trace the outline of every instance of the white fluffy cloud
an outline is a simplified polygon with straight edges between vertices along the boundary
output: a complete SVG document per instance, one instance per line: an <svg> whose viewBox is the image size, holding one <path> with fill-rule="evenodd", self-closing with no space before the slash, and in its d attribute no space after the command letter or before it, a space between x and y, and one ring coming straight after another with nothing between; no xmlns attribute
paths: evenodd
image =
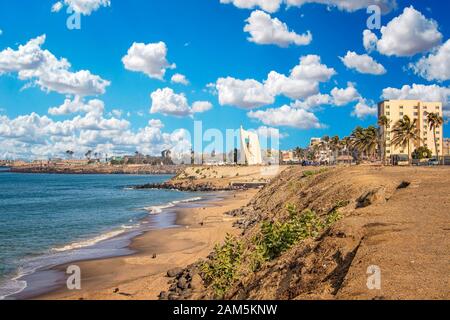
<svg viewBox="0 0 450 320"><path fill-rule="evenodd" d="M361 99L355 107L353 113L352 111L352 115L360 119L364 119L369 116L376 116L378 111L378 109L376 105L369 105L369 104L365 99Z"/></svg>
<svg viewBox="0 0 450 320"><path fill-rule="evenodd" d="M49 51L41 48L45 41L47 36L43 35L29 41L24 45L20 45L17 50L8 48L0 52L0 75L7 73L17 73L20 80L33 80L32 84L39 86L43 91L54 91L63 94L69 94L81 96L85 96L96 95L105 93L106 87L110 86L110 82L103 79L87 70L83 70L76 72L69 71L71 65L68 60L63 58L58 59Z"/></svg>
<svg viewBox="0 0 450 320"><path fill-rule="evenodd" d="M235 106L240 108L249 109L274 103L275 100L273 95L269 94L263 84L253 79L240 80L230 77L225 78L219 78L215 85L218 95L220 105L228 105Z"/></svg>
<svg viewBox="0 0 450 320"><path fill-rule="evenodd" d="M321 58L317 55L307 55L300 58L300 63L294 67L291 73L291 78L300 80L304 80L320 82L325 82L329 80L333 76L337 73L335 70L321 63Z"/></svg>
<svg viewBox="0 0 450 320"><path fill-rule="evenodd" d="M345 57L340 57L341 60L347 68L354 69L363 74L381 75L386 73L384 66L374 60L373 58L366 54L358 55L356 52L348 51Z"/></svg>
<svg viewBox="0 0 450 320"><path fill-rule="evenodd" d="M281 107L263 110L252 111L248 112L248 118L256 119L269 126L278 126L291 127L300 129L323 128L319 121L317 117L312 113L304 109L294 108L290 106L285 105Z"/></svg>
<svg viewBox="0 0 450 320"><path fill-rule="evenodd" d="M445 81L450 79L450 40L446 40L448 41L445 43L428 56L421 59L415 64L411 64L410 66L414 71L417 74L430 81L436 80L437 81Z"/></svg>
<svg viewBox="0 0 450 320"><path fill-rule="evenodd" d="M396 0L220 0L221 3L232 3L237 7L243 9L251 9L258 7L267 12L272 13L278 11L283 3L289 7L294 6L298 7L308 3L314 3L323 4L331 7L335 7L341 10L352 12L362 9L366 9L370 5L379 5L383 13L387 13L397 7Z"/></svg>
<svg viewBox="0 0 450 320"><path fill-rule="evenodd" d="M151 119L147 126L134 131L130 129L130 123L125 120L113 117L106 118L101 112L90 112L83 115L78 115L71 119L63 121L56 121L46 116L41 116L35 113L20 116L12 119L6 116L0 116L0 158L45 159L57 157L65 157L66 150L74 151L76 157L83 157L87 150L93 150L105 156L131 154L138 151L144 154L155 155L160 155L161 151L169 149L176 153L189 153L191 145L191 138L189 133L183 129L168 133L162 131L163 123L159 120ZM86 105L93 104L90 100Z"/></svg>
<svg viewBox="0 0 450 320"><path fill-rule="evenodd" d="M389 87L384 89L382 95L383 99L389 100L391 99L395 99L406 100L404 99L418 100L434 102L442 102L445 108L448 110L450 109L450 88L436 85L429 85L413 84L412 86L408 85L404 85L401 89Z"/></svg>
<svg viewBox="0 0 450 320"><path fill-rule="evenodd" d="M292 77L288 77L282 74L273 71L270 72L266 81L265 82L265 88L272 96L283 95L292 99L304 99L318 92L318 82L302 79L297 79Z"/></svg>
<svg viewBox="0 0 450 320"><path fill-rule="evenodd" d="M355 101L361 99L361 97L359 93L355 87L350 83L349 82L347 88L343 89L337 88L336 86L333 90L332 88L331 94L333 102L336 106L343 106Z"/></svg>
<svg viewBox="0 0 450 320"><path fill-rule="evenodd" d="M167 45L163 42L156 43L147 44L141 43L134 43L129 49L127 55L122 58L122 62L127 70L144 73L151 78L162 80L164 77L167 69L173 69L177 66L174 64L170 64L167 59Z"/></svg>
<svg viewBox="0 0 450 320"><path fill-rule="evenodd" d="M344 11L353 12L361 9L365 9L371 5L378 5L381 9L383 13L387 13L391 11L397 7L396 0L285 0L288 6L300 6L304 4L311 3L315 3L322 4L326 5L330 7L335 7L339 9Z"/></svg>
<svg viewBox="0 0 450 320"><path fill-rule="evenodd" d="M172 83L176 83L186 85L190 84L189 83L189 82L185 75L177 73L171 77L171 81Z"/></svg>
<svg viewBox="0 0 450 320"><path fill-rule="evenodd" d="M378 37L371 31L367 29L363 31L363 44L365 49L370 52L376 49L378 40Z"/></svg>
<svg viewBox="0 0 450 320"><path fill-rule="evenodd" d="M313 95L302 101L300 100L296 100L293 104L292 102L291 107L297 108L301 108L307 110L312 110L316 108L324 105L328 105L332 103L332 98L330 95L326 94L322 94L318 93L320 94Z"/></svg>
<svg viewBox="0 0 450 320"><path fill-rule="evenodd" d="M379 40L374 33L368 30L364 32L364 44L367 49L375 48L381 53L388 56L397 56L401 57L408 56L412 56L418 53L427 52L439 44L442 39L442 34L439 32L437 23L434 20L428 19L420 12L411 6L405 8L402 14L395 18L381 29L381 37Z"/></svg>
<svg viewBox="0 0 450 320"><path fill-rule="evenodd" d="M227 4L233 3L236 7L243 9L252 9L258 7L264 10L265 11L273 13L279 10L281 4L282 4L283 0L220 0L220 3Z"/></svg>
<svg viewBox="0 0 450 320"><path fill-rule="evenodd" d="M332 76L336 74L335 70L321 63L320 57L316 55L308 55L300 58L299 64L293 68L289 77L272 70L268 75L267 79L262 83L253 79L240 80L231 77L218 79L215 85L219 98L220 105L229 105L241 108L248 109L256 108L274 103L276 96L283 95L291 99L305 99L318 93L319 89L319 83L328 81Z"/></svg>
<svg viewBox="0 0 450 320"><path fill-rule="evenodd" d="M72 9L74 12L79 13L85 15L89 15L93 12L97 10L101 7L105 7L110 6L111 2L110 0L65 0L63 1L59 1L53 4L51 11L54 12L59 12L65 5Z"/></svg>
<svg viewBox="0 0 450 320"><path fill-rule="evenodd" d="M49 108L48 113L51 115L57 116L62 115L67 115L77 113L96 113L103 114L104 110L104 102L100 100L96 99L91 100L86 103L83 101L81 97L77 96L72 100L69 98L65 99L64 103L58 107Z"/></svg>
<svg viewBox="0 0 450 320"><path fill-rule="evenodd" d="M192 112L195 113L202 113L210 110L214 107L213 106L210 102L206 101L197 101L193 103L192 108Z"/></svg>
<svg viewBox="0 0 450 320"><path fill-rule="evenodd" d="M204 101L200 101L194 102L193 107L190 106L186 97L184 94L179 94L175 93L172 89L168 88L158 89L151 94L152 105L151 106L150 113L154 114L156 113L160 113L164 115L169 115L173 116L182 117L193 115L195 113L200 113L205 112L211 109L212 107L211 103Z"/></svg>
<svg viewBox="0 0 450 320"><path fill-rule="evenodd" d="M284 134L279 131L279 129L271 127L263 126L259 126L255 131L261 139L262 138L281 139L287 137L287 134Z"/></svg>
<svg viewBox="0 0 450 320"><path fill-rule="evenodd" d="M282 47L287 47L292 44L299 46L311 44L312 36L309 31L306 33L301 35L289 30L288 26L277 18L273 18L268 14L259 10L257 10L252 12L250 17L246 21L247 23L244 28L244 31L250 33L249 41L258 44L268 45L273 44Z"/></svg>

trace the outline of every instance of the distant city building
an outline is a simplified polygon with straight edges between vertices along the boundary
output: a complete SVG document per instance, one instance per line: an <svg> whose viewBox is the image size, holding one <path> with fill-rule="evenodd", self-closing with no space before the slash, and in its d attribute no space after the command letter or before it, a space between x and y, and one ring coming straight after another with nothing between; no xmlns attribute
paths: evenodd
<svg viewBox="0 0 450 320"><path fill-rule="evenodd" d="M443 153L441 153L445 156L450 156L450 140L449 138L445 138L447 139L444 139L443 146Z"/></svg>
<svg viewBox="0 0 450 320"><path fill-rule="evenodd" d="M284 163L288 163L299 162L299 160L297 156L295 155L294 151L281 151L281 162Z"/></svg>
<svg viewBox="0 0 450 320"><path fill-rule="evenodd" d="M315 137L311 138L310 143L310 147L312 147L316 145L319 145L322 141L322 139L320 138L313 138Z"/></svg>
<svg viewBox="0 0 450 320"><path fill-rule="evenodd" d="M378 108L378 114L379 118L384 115L390 120L390 125L386 128L380 128L380 133L383 140L381 147L381 157L388 160L392 156L403 155L407 155L408 151L407 146L394 145L392 142L393 137L392 130L397 122L405 116L408 116L412 121L417 120L420 137L417 141L411 141L410 153L419 147L424 146L430 149L435 157L436 151L433 133L428 124L427 117L428 113L436 113L443 117L442 102L428 102L417 100L387 100L379 103ZM443 153L443 128L436 129L436 140L439 153L441 156ZM386 149L384 151L384 145L386 145Z"/></svg>
<svg viewBox="0 0 450 320"><path fill-rule="evenodd" d="M241 127L240 131L241 143L241 161L248 165L259 165L263 164L262 157L261 148L258 135L255 133L245 130Z"/></svg>

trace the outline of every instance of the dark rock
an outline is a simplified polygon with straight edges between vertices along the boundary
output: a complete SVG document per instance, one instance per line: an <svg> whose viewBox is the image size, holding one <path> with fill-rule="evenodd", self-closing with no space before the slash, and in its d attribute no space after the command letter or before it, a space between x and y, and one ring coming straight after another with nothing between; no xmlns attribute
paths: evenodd
<svg viewBox="0 0 450 320"><path fill-rule="evenodd" d="M164 291L163 291L158 295L160 296L158 296L160 300L167 300L168 298L168 293Z"/></svg>
<svg viewBox="0 0 450 320"><path fill-rule="evenodd" d="M179 300L179 295L174 293L170 293L168 296L168 300Z"/></svg>
<svg viewBox="0 0 450 320"><path fill-rule="evenodd" d="M188 287L188 282L186 278L185 277L181 277L178 281L177 286L179 287L177 288L183 289L187 289Z"/></svg>
<svg viewBox="0 0 450 320"><path fill-rule="evenodd" d="M194 274L190 283L190 288L197 291L204 289L203 279L201 278L199 274Z"/></svg>
<svg viewBox="0 0 450 320"><path fill-rule="evenodd" d="M383 188L379 188L372 190L365 193L360 197L357 200L357 208L364 208L369 206L373 204L381 203L385 203L386 201L385 189Z"/></svg>
<svg viewBox="0 0 450 320"><path fill-rule="evenodd" d="M174 268L172 269L171 269L167 271L167 275L168 277L172 278L176 277L184 271L182 268Z"/></svg>

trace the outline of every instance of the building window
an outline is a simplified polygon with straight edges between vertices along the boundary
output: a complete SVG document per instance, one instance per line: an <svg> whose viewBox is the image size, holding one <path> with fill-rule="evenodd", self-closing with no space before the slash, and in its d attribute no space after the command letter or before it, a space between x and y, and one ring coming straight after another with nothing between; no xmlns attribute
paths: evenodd
<svg viewBox="0 0 450 320"><path fill-rule="evenodd" d="M386 115L389 116L390 114L390 112L386 112Z"/></svg>
<svg viewBox="0 0 450 320"><path fill-rule="evenodd" d="M414 112L414 116L418 116L419 115L418 112Z"/></svg>
<svg viewBox="0 0 450 320"><path fill-rule="evenodd" d="M390 154L392 152L389 150L387 150L387 153Z"/></svg>
<svg viewBox="0 0 450 320"><path fill-rule="evenodd" d="M415 111L416 110L420 108L418 106L414 106Z"/></svg>
<svg viewBox="0 0 450 320"><path fill-rule="evenodd" d="M426 110L427 110L427 106L423 106L423 109Z"/></svg>
<svg viewBox="0 0 450 320"><path fill-rule="evenodd" d="M440 107L438 106L436 106L436 110L440 110Z"/></svg>
<svg viewBox="0 0 450 320"><path fill-rule="evenodd" d="M401 106L400 105L400 109L403 109L405 107Z"/></svg>
<svg viewBox="0 0 450 320"><path fill-rule="evenodd" d="M400 112L399 115L402 116L405 114L402 112Z"/></svg>
<svg viewBox="0 0 450 320"><path fill-rule="evenodd" d="M386 109L390 109L390 106L388 105L386 105Z"/></svg>

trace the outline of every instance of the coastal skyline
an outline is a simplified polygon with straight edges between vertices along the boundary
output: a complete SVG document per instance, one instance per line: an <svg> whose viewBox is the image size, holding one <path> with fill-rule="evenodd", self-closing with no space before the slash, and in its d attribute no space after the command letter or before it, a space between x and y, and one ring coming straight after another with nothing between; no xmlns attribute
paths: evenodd
<svg viewBox="0 0 450 320"><path fill-rule="evenodd" d="M48 0L36 2L0 2L0 158L42 158L63 156L66 150L76 150L79 156L92 149L109 154L141 153L155 155L166 149L187 150L191 147L187 140L188 133L193 134L194 120L203 122L204 129L238 129L241 125L255 129L261 134L279 129L281 149L307 145L311 137L327 135L349 135L354 127L376 124L377 104L382 99L416 99L442 102L446 120L450 112L450 27L445 20L450 4L440 1L347 1L344 6L337 1L328 1L328 6L318 1L252 1L252 5L241 5L246 2L227 0L200 1L194 5L185 1L90 1L91 5L80 5L83 1L67 0L63 2ZM368 30L367 6L374 2L380 4L382 29ZM67 28L68 19L75 13L66 13L67 8L79 12L80 30Z"/></svg>

